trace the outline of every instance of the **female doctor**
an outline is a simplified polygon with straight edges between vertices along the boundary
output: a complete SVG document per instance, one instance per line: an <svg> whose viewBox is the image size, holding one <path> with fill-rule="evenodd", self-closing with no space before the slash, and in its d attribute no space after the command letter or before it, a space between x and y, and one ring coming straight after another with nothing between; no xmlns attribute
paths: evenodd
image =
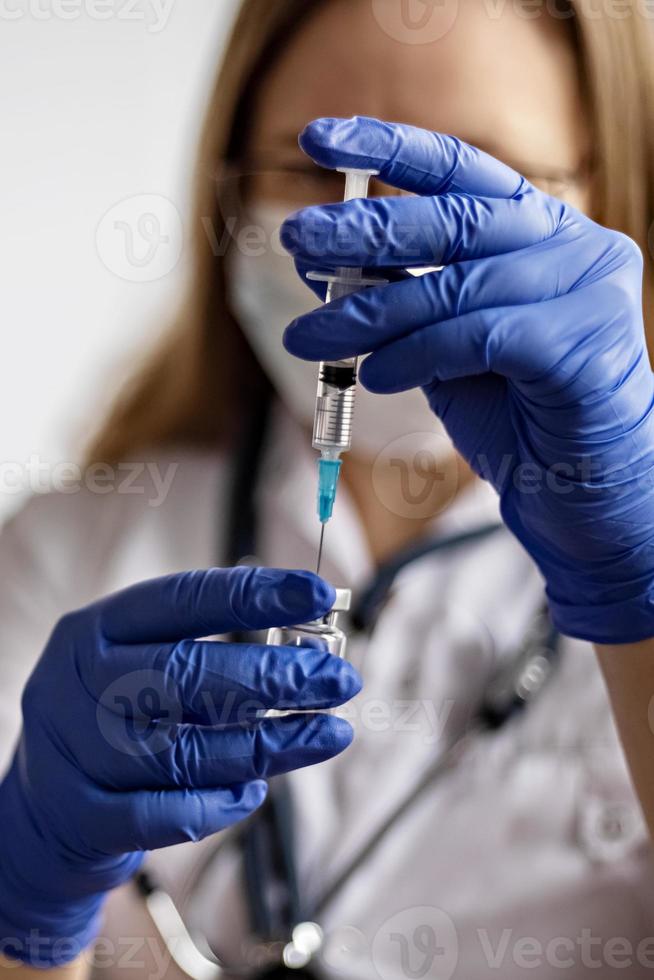
<svg viewBox="0 0 654 980"><path fill-rule="evenodd" d="M128 492L64 494L34 498L2 534L0 616L0 932L3 970L18 978L46 969L61 977L84 977L91 966L108 977L283 975L283 966L345 977L519 977L649 975L654 966L654 881L644 826L610 715L608 687L644 812L654 820L653 756L647 709L654 685L654 385L646 351L641 292L649 299L651 263L643 264L654 193L654 52L643 8L627 2L620 9L467 2L426 6L423 18L395 0L244 0L208 113L197 176L195 277L176 328L119 403L94 448L91 461L172 475L165 495L143 480ZM309 445L317 362L370 353L334 518L328 527L321 578L300 569L316 567L315 456ZM320 618L335 604L330 582L355 592L348 663L317 649L266 647L258 630ZM387 283L318 309L309 272L361 266ZM342 166L378 171L371 200L342 203ZM309 713L264 718L261 710L291 706ZM537 695L520 714L512 706L535 690Z"/></svg>

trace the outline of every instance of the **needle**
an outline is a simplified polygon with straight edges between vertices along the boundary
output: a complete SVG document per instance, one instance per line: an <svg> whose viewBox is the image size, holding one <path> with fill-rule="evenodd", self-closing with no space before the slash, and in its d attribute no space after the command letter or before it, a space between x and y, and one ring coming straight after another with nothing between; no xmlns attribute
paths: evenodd
<svg viewBox="0 0 654 980"><path fill-rule="evenodd" d="M320 574L320 569L322 557L324 538L325 530L325 526L324 522L321 526L321 531L319 545L317 561L316 574Z"/></svg>

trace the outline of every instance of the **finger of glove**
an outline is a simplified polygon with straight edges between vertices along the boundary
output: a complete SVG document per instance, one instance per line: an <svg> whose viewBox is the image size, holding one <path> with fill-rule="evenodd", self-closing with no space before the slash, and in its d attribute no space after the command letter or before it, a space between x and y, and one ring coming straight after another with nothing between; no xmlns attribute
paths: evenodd
<svg viewBox="0 0 654 980"><path fill-rule="evenodd" d="M419 329L410 334L379 349L365 360L360 371L360 380L369 390L381 393L391 393L440 381L485 373L491 371L510 379L526 381L555 372L575 344L565 323L574 323L576 317L585 313L582 323L587 323L590 315L596 321L597 311L589 311L589 297L582 291L558 298L545 303L516 307L503 307L479 311ZM547 337L548 326L556 323L556 329Z"/></svg>
<svg viewBox="0 0 654 980"><path fill-rule="evenodd" d="M288 326L284 335L284 345L292 355L307 360L336 360L369 353L422 327L480 310L498 307L527 305L563 295L575 286L587 263L580 261L578 244L571 242L555 247L549 242L506 255L453 264L437 271L391 284L359 291L297 318Z"/></svg>
<svg viewBox="0 0 654 980"><path fill-rule="evenodd" d="M265 799L268 787L262 780L217 789L145 790L123 793L102 792L102 817L99 821L96 809L88 808L94 823L89 829L89 839L96 841L99 849L110 854L156 849L190 841L199 841L244 819L257 809Z"/></svg>
<svg viewBox="0 0 654 980"><path fill-rule="evenodd" d="M299 709L326 709L347 701L361 690L361 680L355 668L347 661L332 655L322 649L184 640L172 644L111 646L79 667L87 689L97 693L98 705L117 716L119 723L126 719L170 719L201 724L226 724L255 704L261 709L293 705Z"/></svg>
<svg viewBox="0 0 654 980"><path fill-rule="evenodd" d="M99 626L103 636L116 643L140 643L159 640L172 640L227 633L233 630L254 630L309 621L320 617L330 610L335 600L334 588L312 572L240 566L233 568L189 571L143 582L110 596L90 609L99 615ZM86 622L87 610L82 612L81 625Z"/></svg>
<svg viewBox="0 0 654 980"><path fill-rule="evenodd" d="M527 183L521 175L494 158L454 137L402 124L385 122L374 118L356 116L350 119L320 118L308 124L299 139L301 148L319 165L330 169L347 168L378 170L381 180L395 187L418 194L439 194L453 192L493 197L509 198L523 192Z"/></svg>
<svg viewBox="0 0 654 980"><path fill-rule="evenodd" d="M127 756L113 774L107 771L102 785L125 789L147 789L174 787L200 788L221 786L276 775L325 761L343 751L351 742L353 735L351 726L345 720L333 715L306 713L266 719L248 724L238 724L220 729L191 726L170 726L167 735L168 745L158 744L156 753L150 756Z"/></svg>
<svg viewBox="0 0 654 980"><path fill-rule="evenodd" d="M395 197L359 199L341 203L306 208L290 216L281 227L280 236L282 244L297 261L320 268L361 267L372 269L438 266L466 260L513 252L550 239L561 225L566 206L555 199L535 191L528 191L519 197L508 200L451 194L440 197Z"/></svg>
<svg viewBox="0 0 654 980"><path fill-rule="evenodd" d="M309 278L308 274L312 272L327 273L327 270L316 269L316 262L305 262L301 260L295 260L295 266L298 274L308 288L324 303L326 300L328 284L326 281L321 281ZM410 274L403 269L391 270L385 268L381 270L370 270L364 269L363 273L366 279L379 278L384 284L388 282L398 282L410 278Z"/></svg>
<svg viewBox="0 0 654 980"><path fill-rule="evenodd" d="M200 743L205 778L216 784L269 777L323 762L342 752L352 742L353 732L350 723L336 715L307 713L267 719L250 726L235 726L225 733L192 728L188 730L191 739ZM201 778L202 772L190 775Z"/></svg>

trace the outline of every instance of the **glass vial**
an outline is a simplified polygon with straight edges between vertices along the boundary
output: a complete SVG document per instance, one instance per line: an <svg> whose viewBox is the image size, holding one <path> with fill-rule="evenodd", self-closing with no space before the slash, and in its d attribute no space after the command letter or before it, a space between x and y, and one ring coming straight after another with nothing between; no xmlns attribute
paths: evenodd
<svg viewBox="0 0 654 980"><path fill-rule="evenodd" d="M336 600L332 609L325 617L305 624L287 627L270 628L266 642L271 645L306 647L314 647L325 650L333 655L341 658L345 656L347 638L344 632L338 625L338 613L349 611L351 602L351 591L346 589L336 589Z"/></svg>

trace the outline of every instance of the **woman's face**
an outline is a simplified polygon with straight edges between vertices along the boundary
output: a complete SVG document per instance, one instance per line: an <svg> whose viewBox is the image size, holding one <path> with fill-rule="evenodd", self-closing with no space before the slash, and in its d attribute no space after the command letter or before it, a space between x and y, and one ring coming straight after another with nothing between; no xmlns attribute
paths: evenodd
<svg viewBox="0 0 654 980"><path fill-rule="evenodd" d="M517 4L497 4L487 0L447 0L443 3L418 3L426 23L413 29L400 21L398 0L329 0L304 24L266 76L254 105L246 168L253 176L248 185L250 198L287 204L290 208L342 199L343 178L317 169L298 149L297 136L314 117L368 115L452 134L493 154L548 191L587 211L589 207L589 192L585 176L588 142L578 66L568 22ZM372 187L372 194L385 192L379 187Z"/></svg>

